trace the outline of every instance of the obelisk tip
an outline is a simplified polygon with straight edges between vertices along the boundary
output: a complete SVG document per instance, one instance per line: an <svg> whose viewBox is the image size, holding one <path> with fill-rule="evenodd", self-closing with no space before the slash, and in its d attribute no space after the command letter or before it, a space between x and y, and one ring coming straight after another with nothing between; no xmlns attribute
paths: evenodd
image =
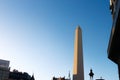
<svg viewBox="0 0 120 80"><path fill-rule="evenodd" d="M76 29L77 30L82 30L79 24Z"/></svg>

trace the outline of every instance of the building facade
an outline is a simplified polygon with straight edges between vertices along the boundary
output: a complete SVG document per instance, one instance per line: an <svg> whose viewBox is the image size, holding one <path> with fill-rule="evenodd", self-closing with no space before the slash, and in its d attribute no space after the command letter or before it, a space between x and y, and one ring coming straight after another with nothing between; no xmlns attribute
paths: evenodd
<svg viewBox="0 0 120 80"><path fill-rule="evenodd" d="M110 7L112 18L113 19L111 32L108 48L108 58L112 61L118 65L119 76L119 80L120 80L120 0L110 0Z"/></svg>
<svg viewBox="0 0 120 80"><path fill-rule="evenodd" d="M9 64L10 62L6 60L1 60L0 58L0 80L35 80L34 77L34 75L30 76L28 73L24 72L20 72L17 70L10 71Z"/></svg>
<svg viewBox="0 0 120 80"><path fill-rule="evenodd" d="M9 75L10 68L9 67L9 61L5 60L1 60L0 58L0 80L3 80L8 79Z"/></svg>
<svg viewBox="0 0 120 80"><path fill-rule="evenodd" d="M8 79L9 75L9 68L0 67L0 80L3 80Z"/></svg>

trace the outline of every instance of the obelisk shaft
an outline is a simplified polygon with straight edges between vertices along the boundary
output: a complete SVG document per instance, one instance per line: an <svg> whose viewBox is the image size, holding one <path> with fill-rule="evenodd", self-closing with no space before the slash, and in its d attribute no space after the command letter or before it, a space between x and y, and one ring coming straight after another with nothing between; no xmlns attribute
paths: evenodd
<svg viewBox="0 0 120 80"><path fill-rule="evenodd" d="M80 27L78 26L76 29L75 33L75 37L74 48L74 63L73 76L73 80L84 80L84 73L83 60L83 55L82 42L82 31Z"/></svg>

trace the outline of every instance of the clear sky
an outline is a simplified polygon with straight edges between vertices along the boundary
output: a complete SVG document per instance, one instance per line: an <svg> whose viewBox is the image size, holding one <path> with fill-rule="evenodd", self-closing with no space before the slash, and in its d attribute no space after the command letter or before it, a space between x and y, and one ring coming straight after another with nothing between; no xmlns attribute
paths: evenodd
<svg viewBox="0 0 120 80"><path fill-rule="evenodd" d="M90 68L92 68L95 75L94 74L94 79L99 78L102 76L105 80L118 80L118 76L117 65L111 61L107 58L107 51L110 34L112 25L112 19L111 14L109 8L109 0L0 0L0 59L10 60L10 64L11 70L16 69L23 72L27 72L31 75L34 73L36 80L51 80L53 76L59 77L62 76L68 76L68 72L70 71L71 72L71 76L72 78L73 66L74 41L75 30L77 25L80 25L82 29L83 39L82 37L83 42L84 62L84 70L85 80L89 80L89 72Z"/></svg>

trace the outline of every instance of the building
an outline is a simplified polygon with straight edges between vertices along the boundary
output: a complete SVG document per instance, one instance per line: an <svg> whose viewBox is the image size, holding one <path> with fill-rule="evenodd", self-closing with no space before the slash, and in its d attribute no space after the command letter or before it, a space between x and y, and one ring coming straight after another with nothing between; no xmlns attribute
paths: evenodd
<svg viewBox="0 0 120 80"><path fill-rule="evenodd" d="M95 79L98 80L105 80L103 79Z"/></svg>
<svg viewBox="0 0 120 80"><path fill-rule="evenodd" d="M8 79L9 75L10 68L9 67L9 61L5 60L1 60L0 58L0 80L3 80Z"/></svg>
<svg viewBox="0 0 120 80"><path fill-rule="evenodd" d="M58 77L60 78L53 77L53 79L51 80L72 80L70 78L66 79L65 77Z"/></svg>
<svg viewBox="0 0 120 80"><path fill-rule="evenodd" d="M8 68L9 66L10 61L9 63L9 61L0 59L0 67L3 67Z"/></svg>
<svg viewBox="0 0 120 80"><path fill-rule="evenodd" d="M61 77L59 78L53 77L53 79L51 80L65 80L65 77Z"/></svg>
<svg viewBox="0 0 120 80"><path fill-rule="evenodd" d="M28 73L24 72L20 72L17 70L13 70L13 71L9 73L9 78L7 79L14 80L35 80L34 77L34 75L32 75L32 78Z"/></svg>
<svg viewBox="0 0 120 80"><path fill-rule="evenodd" d="M106 79L102 79L102 77L99 79L95 79L98 80L104 80Z"/></svg>
<svg viewBox="0 0 120 80"><path fill-rule="evenodd" d="M58 77L60 78L53 77L52 80L71 80L70 73L69 71L68 78L62 77Z"/></svg>
<svg viewBox="0 0 120 80"><path fill-rule="evenodd" d="M0 59L0 80L35 80L34 77L34 75L30 76L28 73L24 72L20 72L17 70L10 71L9 64L10 62L9 61Z"/></svg>
<svg viewBox="0 0 120 80"><path fill-rule="evenodd" d="M84 80L84 72L83 59L83 55L82 42L82 31L80 27L81 26L78 26L75 31L75 35L74 48L74 61L73 74L73 80Z"/></svg>
<svg viewBox="0 0 120 80"><path fill-rule="evenodd" d="M98 80L106 80L101 78L103 77L101 77L99 78L101 79L95 79Z"/></svg>
<svg viewBox="0 0 120 80"><path fill-rule="evenodd" d="M108 48L108 58L112 61L118 65L119 77L120 80L120 0L110 0L110 6L111 14L113 19L111 32Z"/></svg>

